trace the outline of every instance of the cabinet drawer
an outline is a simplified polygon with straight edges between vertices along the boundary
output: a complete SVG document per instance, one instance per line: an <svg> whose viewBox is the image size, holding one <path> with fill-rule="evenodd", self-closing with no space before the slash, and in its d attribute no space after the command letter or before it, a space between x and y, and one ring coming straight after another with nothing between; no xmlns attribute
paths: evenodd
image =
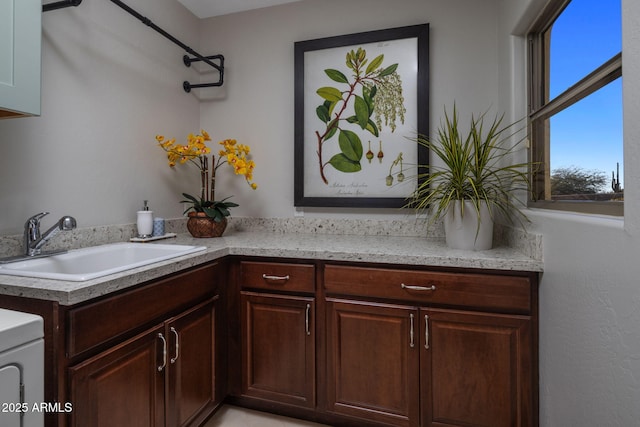
<svg viewBox="0 0 640 427"><path fill-rule="evenodd" d="M324 276L326 293L331 294L409 301L437 305L450 306L527 314L531 311L530 281L528 277L490 274L434 272L398 269L353 267L349 266L326 265Z"/></svg>
<svg viewBox="0 0 640 427"><path fill-rule="evenodd" d="M240 283L243 288L252 288L301 292L307 292L311 293L315 292L315 266L311 264L303 264L281 263L242 261L240 267Z"/></svg>
<svg viewBox="0 0 640 427"><path fill-rule="evenodd" d="M148 323L156 321L166 314L185 309L214 295L215 287L215 274L216 264L208 266L157 281L133 290L70 310L68 314L68 333L67 351L70 358L101 344L111 339L135 330Z"/></svg>

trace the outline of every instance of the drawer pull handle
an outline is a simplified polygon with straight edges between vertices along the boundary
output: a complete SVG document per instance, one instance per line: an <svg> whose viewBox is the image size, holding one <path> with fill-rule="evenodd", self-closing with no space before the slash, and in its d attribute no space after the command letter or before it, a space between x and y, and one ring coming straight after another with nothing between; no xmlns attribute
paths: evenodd
<svg viewBox="0 0 640 427"><path fill-rule="evenodd" d="M163 360L162 365L157 368L160 373L166 366L167 362L167 342L162 333L158 333L157 337L162 341L163 345Z"/></svg>
<svg viewBox="0 0 640 427"><path fill-rule="evenodd" d="M410 314L410 347L413 348L415 344L414 343L414 314Z"/></svg>
<svg viewBox="0 0 640 427"><path fill-rule="evenodd" d="M171 326L170 330L175 336L175 357L171 358L170 361L171 364L174 364L177 360L179 356L179 336L175 328Z"/></svg>
<svg viewBox="0 0 640 427"><path fill-rule="evenodd" d="M428 287L422 286L406 285L402 282L401 287L403 289L418 291L435 291L437 286L433 285Z"/></svg>
<svg viewBox="0 0 640 427"><path fill-rule="evenodd" d="M290 278L290 276L289 275L283 276L278 276L263 274L262 277L264 280L268 281L287 282Z"/></svg>
<svg viewBox="0 0 640 427"><path fill-rule="evenodd" d="M311 335L310 328L310 310L311 308L309 303L308 305L307 303L306 308L305 325L306 335Z"/></svg>

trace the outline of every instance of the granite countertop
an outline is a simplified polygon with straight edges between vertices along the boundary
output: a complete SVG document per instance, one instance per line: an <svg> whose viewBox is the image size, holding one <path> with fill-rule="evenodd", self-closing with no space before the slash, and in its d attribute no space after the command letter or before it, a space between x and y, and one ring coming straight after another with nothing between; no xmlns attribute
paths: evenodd
<svg viewBox="0 0 640 427"><path fill-rule="evenodd" d="M185 233L181 233L174 239L157 242L205 246L206 250L91 280L81 282L28 278L0 274L0 295L10 295L56 301L62 305L73 305L182 270L230 255L260 256L274 258L291 258L380 263L391 264L486 269L497 270L542 272L542 262L510 247L497 247L491 250L474 252L448 249L442 240L420 237L285 233L227 230L224 237L212 239L196 239Z"/></svg>

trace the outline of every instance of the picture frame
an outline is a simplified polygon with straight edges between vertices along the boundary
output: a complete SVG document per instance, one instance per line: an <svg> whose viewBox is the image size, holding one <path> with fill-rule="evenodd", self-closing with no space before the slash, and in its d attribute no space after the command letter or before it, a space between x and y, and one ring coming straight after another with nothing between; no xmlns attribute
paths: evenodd
<svg viewBox="0 0 640 427"><path fill-rule="evenodd" d="M419 175L429 163L428 149L414 141L418 135L429 135L429 24L417 25L295 42L294 189L294 205L298 207L337 207L396 208L405 206L420 182Z"/></svg>

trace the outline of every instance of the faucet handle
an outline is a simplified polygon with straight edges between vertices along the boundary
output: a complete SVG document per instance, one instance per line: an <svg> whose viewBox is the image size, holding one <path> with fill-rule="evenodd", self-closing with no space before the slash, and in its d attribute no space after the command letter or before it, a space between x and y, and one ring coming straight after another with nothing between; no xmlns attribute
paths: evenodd
<svg viewBox="0 0 640 427"><path fill-rule="evenodd" d="M40 219L45 216L49 214L49 212L42 212L31 217L26 221L25 226L25 243L27 246L29 242L37 240L40 236Z"/></svg>
<svg viewBox="0 0 640 427"><path fill-rule="evenodd" d="M40 219L45 216L49 214L49 212L42 212L35 215L34 215L27 220L27 223L32 223L32 222L36 224L39 223Z"/></svg>

